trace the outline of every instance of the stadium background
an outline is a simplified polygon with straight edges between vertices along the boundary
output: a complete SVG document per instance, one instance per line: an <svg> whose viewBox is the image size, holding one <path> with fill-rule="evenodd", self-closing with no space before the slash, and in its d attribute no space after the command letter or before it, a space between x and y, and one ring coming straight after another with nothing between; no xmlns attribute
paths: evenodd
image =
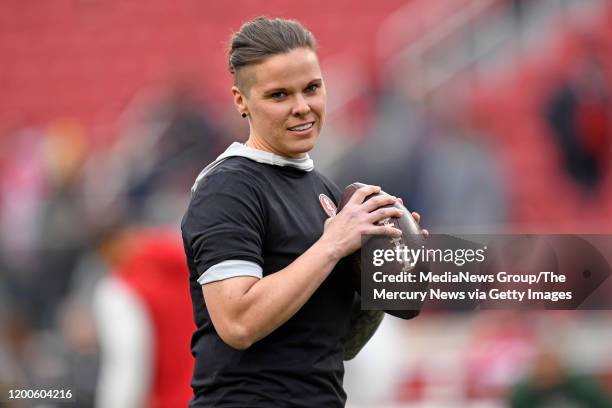
<svg viewBox="0 0 612 408"><path fill-rule="evenodd" d="M263 15L297 18L316 35L329 96L327 126L313 156L318 168L341 185L357 180L379 184L422 214L424 225L434 232L510 232L609 233L612 228L610 85L612 78L612 4L604 0L419 0L268 2L134 1L73 0L38 2L3 0L0 9L0 390L68 383L77 391L77 407L93 405L101 359L92 304L99 281L125 267L135 237L157 237L150 227L175 230L189 197L189 188L199 170L234 139L245 139L248 128L231 105L225 49L230 33L248 18ZM504 407L514 385L547 361L559 359L570 372L592 379L612 391L612 315L608 312L483 312L430 314L406 323L388 317L377 335L358 358L346 365L349 406L360 407ZM149 273L144 267L133 275Z"/></svg>

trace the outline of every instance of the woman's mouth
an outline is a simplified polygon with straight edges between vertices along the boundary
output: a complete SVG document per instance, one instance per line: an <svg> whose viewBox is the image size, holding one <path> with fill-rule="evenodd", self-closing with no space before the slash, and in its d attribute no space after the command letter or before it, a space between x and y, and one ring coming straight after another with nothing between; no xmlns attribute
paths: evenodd
<svg viewBox="0 0 612 408"><path fill-rule="evenodd" d="M293 132L304 132L309 130L314 126L314 122L309 122L305 123L288 128L288 130L292 131Z"/></svg>

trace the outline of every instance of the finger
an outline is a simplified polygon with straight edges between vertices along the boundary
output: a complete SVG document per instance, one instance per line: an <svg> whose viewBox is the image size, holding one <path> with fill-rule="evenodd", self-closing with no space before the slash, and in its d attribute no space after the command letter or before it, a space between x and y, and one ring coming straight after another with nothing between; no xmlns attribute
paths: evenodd
<svg viewBox="0 0 612 408"><path fill-rule="evenodd" d="M392 205L396 202L396 198L387 194L383 194L385 195L380 195L372 198L364 202L363 206L367 212L371 212L381 207L385 206Z"/></svg>
<svg viewBox="0 0 612 408"><path fill-rule="evenodd" d="M421 218L419 213L417 212L412 212L412 215L416 222L418 223L420 222L420 218Z"/></svg>
<svg viewBox="0 0 612 408"><path fill-rule="evenodd" d="M424 237L427 238L428 238L430 234L428 230L426 229L422 229L421 231Z"/></svg>
<svg viewBox="0 0 612 408"><path fill-rule="evenodd" d="M391 217L399 218L403 215L403 211L394 207L383 207L385 208L380 208L372 212L369 219L372 224Z"/></svg>
<svg viewBox="0 0 612 408"><path fill-rule="evenodd" d="M404 205L403 199L401 197L397 197L398 201L399 199L400 204Z"/></svg>
<svg viewBox="0 0 612 408"><path fill-rule="evenodd" d="M365 198L373 194L378 194L381 190L381 186L376 186L369 185L360 188L356 190L349 201L351 203L361 204L364 202Z"/></svg>
<svg viewBox="0 0 612 408"><path fill-rule="evenodd" d="M395 238L402 236L402 231L390 225L384 225L380 226L374 226L367 230L364 234L370 235L387 236Z"/></svg>

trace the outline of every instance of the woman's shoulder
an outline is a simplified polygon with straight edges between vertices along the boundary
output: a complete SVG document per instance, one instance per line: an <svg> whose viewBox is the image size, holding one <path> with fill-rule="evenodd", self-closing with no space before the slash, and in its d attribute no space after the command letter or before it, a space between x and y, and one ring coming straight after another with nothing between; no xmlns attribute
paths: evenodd
<svg viewBox="0 0 612 408"><path fill-rule="evenodd" d="M257 191L260 183L262 170L258 164L250 160L243 157L229 157L218 164L207 173L198 184L197 188L193 195L208 195L221 194L231 192L241 192L244 194L250 191Z"/></svg>
<svg viewBox="0 0 612 408"><path fill-rule="evenodd" d="M261 165L258 163L245 157L239 156L232 156L223 160L208 173L207 177L214 176L232 178L251 178L256 174L261 172Z"/></svg>

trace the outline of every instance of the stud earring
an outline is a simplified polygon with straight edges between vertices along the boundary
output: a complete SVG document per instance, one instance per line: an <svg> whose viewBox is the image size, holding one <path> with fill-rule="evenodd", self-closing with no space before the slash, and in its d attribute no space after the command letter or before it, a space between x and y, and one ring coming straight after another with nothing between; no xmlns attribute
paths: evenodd
<svg viewBox="0 0 612 408"><path fill-rule="evenodd" d="M247 116L247 113L244 112L240 115L244 118L248 117Z"/></svg>

